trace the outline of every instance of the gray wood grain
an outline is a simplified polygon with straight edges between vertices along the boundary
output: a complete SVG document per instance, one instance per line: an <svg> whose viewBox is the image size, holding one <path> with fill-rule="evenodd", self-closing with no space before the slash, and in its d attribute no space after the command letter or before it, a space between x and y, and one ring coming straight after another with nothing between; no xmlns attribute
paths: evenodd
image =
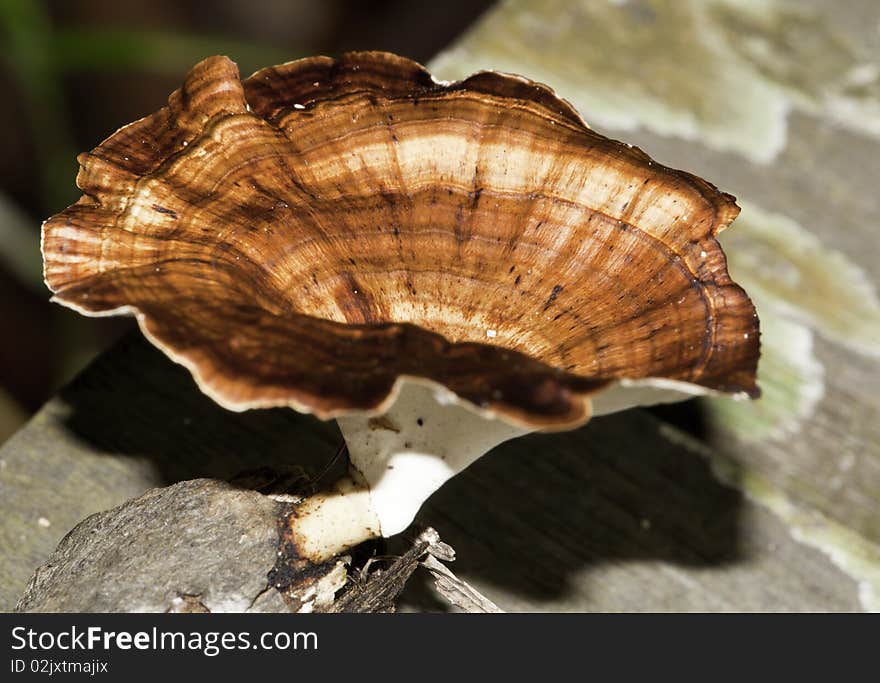
<svg viewBox="0 0 880 683"><path fill-rule="evenodd" d="M596 420L573 433L529 436L504 444L441 489L430 501L415 524L434 526L458 554L453 570L505 610L859 610L856 583L820 552L795 540L783 522L735 489L719 481L705 457L686 445L670 440L661 421L639 410ZM7 609L17 600L35 566L46 559L64 532L90 513L113 506L151 487L202 476L227 477L267 462L280 469L297 464L318 469L333 456L339 439L333 426L281 410L227 413L200 393L185 370L170 361L135 334L104 355L0 450L4 521L2 528L2 598ZM442 604L416 584L404 604L409 608L442 608ZM48 529L37 524L40 515L52 520Z"/></svg>
<svg viewBox="0 0 880 683"><path fill-rule="evenodd" d="M623 3L553 0L505 0L432 64L441 77L456 78L485 67L513 71L549 82L601 131L638 145L663 163L697 172L740 198L746 210L723 238L734 276L759 296L766 351L760 371L767 398L749 407L698 401L653 412L639 410L602 418L568 434L534 435L503 445L442 488L424 507L416 524L433 527L457 550L454 572L505 610L832 610L880 610L880 309L877 292L880 251L880 32L880 5L872 1L743 3L738 0L633 0ZM300 464L317 470L332 457L340 438L335 426L281 410L228 414L199 393L188 374L135 335L107 353L0 449L0 609L13 606L31 573L70 528L90 513L112 507L150 488L196 477L226 478L249 468ZM404 609L446 609L424 572L416 572L405 595Z"/></svg>

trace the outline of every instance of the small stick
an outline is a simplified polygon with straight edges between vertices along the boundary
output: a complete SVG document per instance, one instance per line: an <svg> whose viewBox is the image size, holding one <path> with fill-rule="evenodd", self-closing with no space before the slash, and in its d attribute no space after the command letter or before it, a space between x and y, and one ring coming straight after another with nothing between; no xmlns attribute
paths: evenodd
<svg viewBox="0 0 880 683"><path fill-rule="evenodd" d="M434 529L429 527L417 538L416 545L423 541L428 543L425 556L420 563L433 576L436 590L450 603L469 613L504 613L502 609L466 582L459 578L447 567L440 560L448 562L454 561L455 555L454 550L448 545L440 541L439 535Z"/></svg>

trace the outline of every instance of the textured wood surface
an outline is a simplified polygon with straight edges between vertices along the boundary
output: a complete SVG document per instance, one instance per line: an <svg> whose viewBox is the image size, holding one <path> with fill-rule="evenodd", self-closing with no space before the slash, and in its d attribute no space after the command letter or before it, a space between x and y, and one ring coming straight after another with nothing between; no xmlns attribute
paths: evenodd
<svg viewBox="0 0 880 683"><path fill-rule="evenodd" d="M116 508L90 516L69 533L48 562L40 567L15 609L25 612L145 612L160 613L168 611L243 612L251 609L288 612L280 592L267 590L268 577L279 552L277 524L285 505L268 496L224 482L201 479L155 489Z"/></svg>
<svg viewBox="0 0 880 683"><path fill-rule="evenodd" d="M664 164L694 171L738 196L744 212L722 237L733 275L755 297L762 323L764 351L758 374L765 396L753 405L703 400L649 414L639 410L597 419L572 433L530 436L503 445L438 491L417 520L434 527L458 551L454 571L506 610L880 610L880 304L876 295L880 204L880 67L880 8L870 0L835 3L655 2L604 3L521 0L501 3L431 67L440 77L455 78L492 66L548 81L600 131L637 144ZM198 476L228 476L268 460L311 462L317 469L332 457L339 440L335 427L281 409L230 415L198 392L188 374L135 337L108 353L0 449L0 606L13 605L31 573L68 529L89 513L115 505L151 487ZM426 581L412 585L406 603L409 609L443 609Z"/></svg>
<svg viewBox="0 0 880 683"><path fill-rule="evenodd" d="M432 498L416 523L432 522L455 545L458 557L453 570L507 610L666 609L859 609L855 582L820 552L793 539L785 523L714 476L712 464L683 441L670 440L665 425L642 411L597 419L575 432L532 436L505 444L448 484ZM2 478L5 520L2 530L4 604L13 605L34 567L46 558L65 532L92 511L112 507L150 487L201 476L227 477L268 462L279 467L298 461L317 470L332 459L340 438L333 426L281 409L230 414L199 392L186 370L173 364L136 334L101 358L4 446ZM416 586L405 604L412 609L438 609L444 604Z"/></svg>

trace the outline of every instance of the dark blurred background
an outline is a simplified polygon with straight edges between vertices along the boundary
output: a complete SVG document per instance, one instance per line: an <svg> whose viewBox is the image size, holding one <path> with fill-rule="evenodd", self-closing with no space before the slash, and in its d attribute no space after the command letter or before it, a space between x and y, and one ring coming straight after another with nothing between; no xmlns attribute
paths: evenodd
<svg viewBox="0 0 880 683"><path fill-rule="evenodd" d="M238 62L243 77L266 65L315 54L335 55L350 49L383 49L425 62L453 40L493 4L490 0L446 0L440 4L397 0L225 0L210 3L191 0L0 0L0 87L4 100L0 113L0 297L0 444L70 376L133 324L129 319L89 319L49 302L49 294L42 282L39 243L40 222L80 197L74 182L78 168L75 154L92 148L116 129L161 107L193 63L210 54L226 54Z"/></svg>

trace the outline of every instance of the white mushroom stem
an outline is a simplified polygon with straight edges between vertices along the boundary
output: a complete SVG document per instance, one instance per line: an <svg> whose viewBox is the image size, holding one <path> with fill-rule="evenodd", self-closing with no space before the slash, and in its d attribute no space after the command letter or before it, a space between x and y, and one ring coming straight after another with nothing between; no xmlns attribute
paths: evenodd
<svg viewBox="0 0 880 683"><path fill-rule="evenodd" d="M324 562L347 549L367 540L381 536L379 519L374 511L369 489L357 473L353 472L336 482L331 490L318 493L308 497L297 508L291 522L291 528L298 553L316 564Z"/></svg>
<svg viewBox="0 0 880 683"><path fill-rule="evenodd" d="M349 476L339 481L333 490L309 497L298 508L292 528L300 553L313 562L322 562L367 539L392 536L407 528L426 499L451 478L501 442L533 431L487 415L442 387L412 380L403 381L395 402L381 417L350 415L337 420L348 448L351 468ZM704 387L662 379L633 380L622 380L593 398L593 414L606 414L631 407L679 400L708 392Z"/></svg>
<svg viewBox="0 0 880 683"><path fill-rule="evenodd" d="M407 528L425 500L448 480L500 443L532 431L485 415L443 388L405 380L393 405L381 418L356 415L337 419L348 448L352 472L331 491L310 497L298 507L294 533L301 553L313 561L323 561L369 538L393 536Z"/></svg>
<svg viewBox="0 0 880 683"><path fill-rule="evenodd" d="M379 519L382 536L391 536L404 530L411 522L425 500L448 480L500 443L531 431L479 413L445 388L404 381L394 405L379 419L371 419L360 416L348 416L337 420L348 447L351 463L363 476L371 491L373 506Z"/></svg>

